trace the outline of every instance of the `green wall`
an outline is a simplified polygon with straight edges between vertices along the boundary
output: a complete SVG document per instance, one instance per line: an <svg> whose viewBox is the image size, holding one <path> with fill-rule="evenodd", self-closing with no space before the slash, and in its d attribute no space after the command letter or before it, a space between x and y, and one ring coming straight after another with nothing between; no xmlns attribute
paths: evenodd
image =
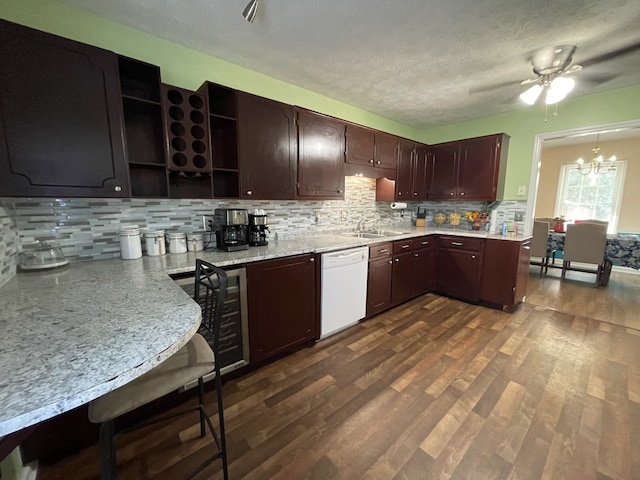
<svg viewBox="0 0 640 480"><path fill-rule="evenodd" d="M1 0L0 16L11 21L107 49L160 66L164 83L195 90L206 80L317 111L394 134L430 143L502 132L511 135L506 176L505 199L526 199L516 195L518 185L528 186L535 138L537 134L588 126L640 119L640 85L593 95L570 98L559 104L558 116L549 115L549 121L545 123L544 104L531 107L520 106L512 112L422 131L365 111L352 106L161 39L74 8L48 0Z"/></svg>

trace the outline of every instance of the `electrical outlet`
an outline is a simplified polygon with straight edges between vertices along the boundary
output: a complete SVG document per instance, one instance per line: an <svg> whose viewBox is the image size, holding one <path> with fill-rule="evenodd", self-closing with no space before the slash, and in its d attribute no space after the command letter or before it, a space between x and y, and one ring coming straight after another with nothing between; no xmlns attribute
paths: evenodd
<svg viewBox="0 0 640 480"><path fill-rule="evenodd" d="M214 216L212 215L203 215L202 217L203 225L203 229L206 231L213 231L214 220Z"/></svg>
<svg viewBox="0 0 640 480"><path fill-rule="evenodd" d="M342 221L346 221L347 219L347 212L346 210L342 210L341 213L341 219Z"/></svg>
<svg viewBox="0 0 640 480"><path fill-rule="evenodd" d="M525 196L526 194L526 186L524 185L519 185L517 188L517 195L520 196Z"/></svg>
<svg viewBox="0 0 640 480"><path fill-rule="evenodd" d="M514 221L518 222L519 221L523 221L524 214L522 213L524 212L515 212L514 215Z"/></svg>

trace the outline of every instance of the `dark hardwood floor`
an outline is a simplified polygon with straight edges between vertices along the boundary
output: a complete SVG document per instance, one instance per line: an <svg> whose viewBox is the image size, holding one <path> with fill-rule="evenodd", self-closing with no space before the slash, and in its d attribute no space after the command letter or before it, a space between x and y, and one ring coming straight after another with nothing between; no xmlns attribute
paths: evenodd
<svg viewBox="0 0 640 480"><path fill-rule="evenodd" d="M596 480L640 478L640 331L638 327L638 279L625 279L614 273L609 287L594 289L590 279L563 283L551 277L538 279L533 269L528 299L511 314L428 294L239 378L225 382L224 394L231 479L557 479ZM119 479L179 479L205 452L211 440L199 438L196 415L122 437L118 447ZM38 479L97 479L97 447L91 447L52 466L41 467ZM220 478L219 462L204 472L199 478ZM209 391L210 411L214 411L215 393Z"/></svg>

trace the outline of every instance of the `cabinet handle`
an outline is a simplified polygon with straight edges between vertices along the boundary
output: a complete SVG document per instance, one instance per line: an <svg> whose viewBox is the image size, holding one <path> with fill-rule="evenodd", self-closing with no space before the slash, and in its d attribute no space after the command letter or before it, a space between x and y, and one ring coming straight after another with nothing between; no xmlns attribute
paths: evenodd
<svg viewBox="0 0 640 480"><path fill-rule="evenodd" d="M339 189L338 188L337 193L342 193L342 191L343 190Z"/></svg>
<svg viewBox="0 0 640 480"><path fill-rule="evenodd" d="M474 259L476 258L476 255L472 255L471 258Z"/></svg>
<svg viewBox="0 0 640 480"><path fill-rule="evenodd" d="M373 164L375 162L373 161L375 160L371 159L370 158L369 163Z"/></svg>
<svg viewBox="0 0 640 480"><path fill-rule="evenodd" d="M390 259L388 263L391 264L393 263Z"/></svg>
<svg viewBox="0 0 640 480"><path fill-rule="evenodd" d="M399 262L401 260L397 258L393 260L396 262Z"/></svg>
<svg viewBox="0 0 640 480"><path fill-rule="evenodd" d="M421 245L428 245L429 243L429 241L423 241L422 240Z"/></svg>
<svg viewBox="0 0 640 480"><path fill-rule="evenodd" d="M450 196L454 196L454 192L450 192Z"/></svg>
<svg viewBox="0 0 640 480"><path fill-rule="evenodd" d="M398 196L401 196L403 194L400 192L398 192Z"/></svg>
<svg viewBox="0 0 640 480"><path fill-rule="evenodd" d="M466 194L464 192L460 192L460 195L463 196Z"/></svg>
<svg viewBox="0 0 640 480"><path fill-rule="evenodd" d="M252 191L250 190L245 193L248 195L252 195Z"/></svg>
<svg viewBox="0 0 640 480"><path fill-rule="evenodd" d="M388 249L381 249L377 251L380 253L387 253L388 251Z"/></svg>
<svg viewBox="0 0 640 480"><path fill-rule="evenodd" d="M409 248L409 245L402 245L401 248L404 249Z"/></svg>
<svg viewBox="0 0 640 480"><path fill-rule="evenodd" d="M120 186L115 186L114 189L116 192L120 192L122 189L122 187Z"/></svg>
<svg viewBox="0 0 640 480"><path fill-rule="evenodd" d="M414 253L414 257L419 257L419 254L418 253Z"/></svg>
<svg viewBox="0 0 640 480"><path fill-rule="evenodd" d="M414 196L417 196L419 194L416 192L414 192Z"/></svg>
<svg viewBox="0 0 640 480"><path fill-rule="evenodd" d="M311 257L310 260L310 262L315 262L315 258Z"/></svg>
<svg viewBox="0 0 640 480"><path fill-rule="evenodd" d="M530 250L531 247L529 246L523 246L523 249Z"/></svg>
<svg viewBox="0 0 640 480"><path fill-rule="evenodd" d="M458 246L462 246L464 244L461 242L451 242L452 245Z"/></svg>
<svg viewBox="0 0 640 480"><path fill-rule="evenodd" d="M381 161L377 161L376 164L379 164L377 165L381 164Z"/></svg>

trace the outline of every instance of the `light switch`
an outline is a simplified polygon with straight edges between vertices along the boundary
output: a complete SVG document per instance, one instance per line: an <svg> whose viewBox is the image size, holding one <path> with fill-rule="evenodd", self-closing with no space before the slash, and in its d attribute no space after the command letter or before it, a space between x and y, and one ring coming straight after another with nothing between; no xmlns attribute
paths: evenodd
<svg viewBox="0 0 640 480"><path fill-rule="evenodd" d="M524 185L519 185L517 189L517 195L520 196L525 196L526 194L526 186Z"/></svg>

